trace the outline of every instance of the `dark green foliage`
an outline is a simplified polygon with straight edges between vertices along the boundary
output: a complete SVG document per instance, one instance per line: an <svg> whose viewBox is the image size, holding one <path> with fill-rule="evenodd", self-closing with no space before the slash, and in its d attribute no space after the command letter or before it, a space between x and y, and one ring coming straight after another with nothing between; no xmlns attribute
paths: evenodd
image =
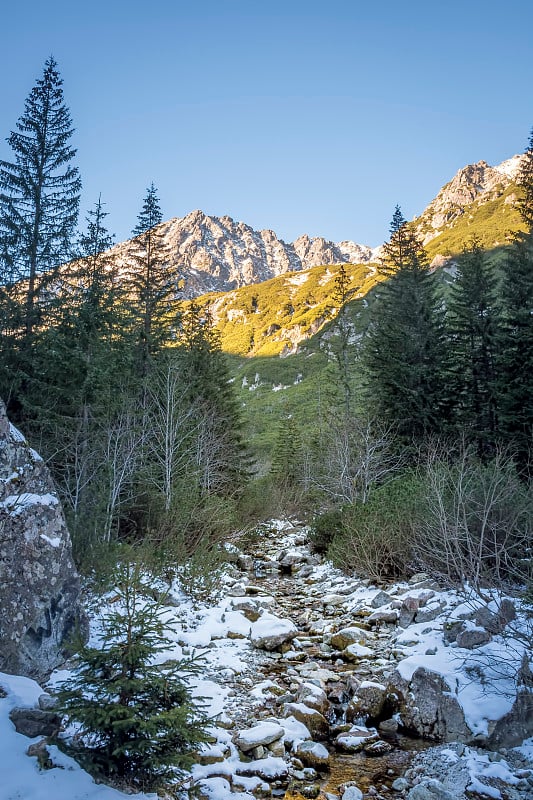
<svg viewBox="0 0 533 800"><path fill-rule="evenodd" d="M311 529L310 540L313 550L322 555L326 554L334 538L342 536L343 530L343 510L338 508L321 514L314 519Z"/></svg>
<svg viewBox="0 0 533 800"><path fill-rule="evenodd" d="M286 415L279 424L278 436L274 446L271 470L272 476L279 488L286 491L301 488L304 476L304 454L301 434L296 421L293 415Z"/></svg>
<svg viewBox="0 0 533 800"><path fill-rule="evenodd" d="M141 378L146 378L150 370L152 360L165 344L171 340L172 331L176 325L176 301L179 295L178 276L169 266L169 253L161 227L162 215L156 190L153 183L148 189L137 224L133 230L133 247L131 255L132 261L127 280L127 291L131 303L134 331L137 341L137 363Z"/></svg>
<svg viewBox="0 0 533 800"><path fill-rule="evenodd" d="M355 292L355 288L350 288L350 280L344 265L341 265L335 278L335 286L332 298L338 308L338 312L335 324L337 336L332 339L332 345L333 353L338 372L338 378L342 390L344 410L346 415L350 415L352 410L353 378L353 373L355 358L353 345L351 340L353 335L353 325L350 320L348 313L347 305Z"/></svg>
<svg viewBox="0 0 533 800"><path fill-rule="evenodd" d="M522 217L527 226L527 232L516 234L507 258L503 265L503 278L501 288L502 323L499 346L500 350L500 413L502 433L515 449L520 470L526 479L532 478L533 450L533 310L533 133L519 178L524 194L520 209Z"/></svg>
<svg viewBox="0 0 533 800"><path fill-rule="evenodd" d="M429 270L423 249L397 206L391 227L391 239L386 246L382 269L390 277L380 288L379 297L374 306L370 325L364 344L363 356L368 386L369 415L376 414L386 423L397 425L400 436L407 441L437 432L442 428L446 410L443 375L445 353L441 318L434 279Z"/></svg>
<svg viewBox="0 0 533 800"><path fill-rule="evenodd" d="M475 442L478 456L485 461L494 453L498 428L496 375L498 319L495 276L479 243L475 240L464 251L459 263L456 280L452 288L448 306L447 325L450 345L450 378L454 408L454 424L466 438Z"/></svg>
<svg viewBox="0 0 533 800"><path fill-rule="evenodd" d="M252 468L252 460L243 440L241 411L236 398L225 357L220 348L220 342L208 308L203 308L192 302L182 315L177 339L181 376L188 393L190 402L194 403L197 410L197 435L198 445L196 449L195 465L199 476L199 486L202 494L216 494L222 496L239 495L247 481Z"/></svg>
<svg viewBox="0 0 533 800"><path fill-rule="evenodd" d="M17 121L17 131L11 133L8 142L14 153L15 162L0 161L0 258L1 282L11 286L17 281L24 279L23 323L27 337L41 321L44 311L45 291L55 276L55 271L71 254L71 239L77 220L81 184L77 168L70 164L76 152L69 144L73 131L70 114L64 103L62 85L55 60L51 58L46 61L42 78L38 80L26 101L24 114Z"/></svg>
<svg viewBox="0 0 533 800"><path fill-rule="evenodd" d="M62 685L59 697L61 710L71 723L78 723L82 734L81 745L76 751L94 774L141 789L155 789L176 776L176 768L187 768L191 764L195 747L206 738L204 729L207 719L193 700L187 687L188 678L200 671L201 663L189 660L154 664L157 655L167 650L171 643L162 600L153 600L153 592L142 584L138 568L128 566L116 572L116 593L113 599L114 609L103 616L103 634L100 647L84 645L78 650L80 665L72 677Z"/></svg>
<svg viewBox="0 0 533 800"><path fill-rule="evenodd" d="M424 514L424 481L415 474L408 472L395 478L382 486L371 491L366 503L355 503L342 509L341 527L340 531L337 517L326 519L326 528L330 523L335 531L326 553L339 568L379 580L404 577L413 566L413 550L418 523ZM323 525L316 520L314 530L322 531Z"/></svg>

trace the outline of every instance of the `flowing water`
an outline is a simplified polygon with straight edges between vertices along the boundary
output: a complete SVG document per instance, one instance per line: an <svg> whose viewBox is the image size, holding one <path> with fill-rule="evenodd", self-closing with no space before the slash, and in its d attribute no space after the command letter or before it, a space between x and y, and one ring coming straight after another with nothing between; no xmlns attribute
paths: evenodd
<svg viewBox="0 0 533 800"><path fill-rule="evenodd" d="M341 663L325 658L321 646L322 636L310 634L309 614L315 612L326 616L321 606L321 597L312 589L313 583L288 572L280 574L271 570L268 563L255 559L255 582L259 591L273 595L276 602L276 614L281 613L292 620L308 641L305 651L305 660L303 664L293 663L284 659L273 660L263 667L264 677L272 679L285 688L289 687L295 671L311 661L317 668L339 673L339 682L347 684L349 675L362 679L372 678L367 665ZM341 785L353 781L364 792L368 791L379 799L381 792L390 792L391 783L404 773L416 752L428 747L429 743L399 734L380 737L393 747L389 752L379 756L370 756L362 752L346 754L337 752L333 743L333 733L330 741L322 741L331 753L330 766L327 772L322 772L313 780L293 782L285 793L280 790L275 794L288 800L301 800L311 797L325 798L327 793L338 797ZM333 706L330 715L330 722L337 724L344 722L345 704Z"/></svg>

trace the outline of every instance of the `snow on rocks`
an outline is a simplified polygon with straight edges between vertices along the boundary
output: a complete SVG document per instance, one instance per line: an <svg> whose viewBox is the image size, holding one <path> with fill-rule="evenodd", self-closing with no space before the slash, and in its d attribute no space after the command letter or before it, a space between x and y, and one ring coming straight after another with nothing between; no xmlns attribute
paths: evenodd
<svg viewBox="0 0 533 800"><path fill-rule="evenodd" d="M300 759L305 766L312 767L319 770L328 768L330 761L330 755L326 747L322 744L310 741L304 741L297 745L294 751L295 756Z"/></svg>
<svg viewBox="0 0 533 800"><path fill-rule="evenodd" d="M281 619L270 613L264 613L252 626L250 636L252 644L257 648L269 651L273 651L278 649L283 645L291 641L296 637L298 632L296 627L290 619Z"/></svg>
<svg viewBox="0 0 533 800"><path fill-rule="evenodd" d="M379 737L377 731L373 728L369 728L359 725L348 726L348 729L337 736L334 743L339 750L350 753L355 753L372 743L378 741Z"/></svg>
<svg viewBox="0 0 533 800"><path fill-rule="evenodd" d="M269 745L283 737L284 733L284 729L278 724L270 722L263 722L251 728L239 731L235 739L235 743L240 750L245 753L259 746L265 746Z"/></svg>

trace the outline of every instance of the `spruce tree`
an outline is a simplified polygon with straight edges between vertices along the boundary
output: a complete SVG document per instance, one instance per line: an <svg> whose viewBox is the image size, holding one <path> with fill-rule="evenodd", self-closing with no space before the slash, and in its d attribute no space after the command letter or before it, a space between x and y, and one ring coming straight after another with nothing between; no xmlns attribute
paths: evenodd
<svg viewBox="0 0 533 800"><path fill-rule="evenodd" d="M447 323L449 339L451 389L454 400L454 422L460 432L475 443L478 456L483 460L489 459L494 452L498 428L496 376L498 317L494 271L488 265L486 254L475 239L464 251L459 263L456 279L452 289L448 306Z"/></svg>
<svg viewBox="0 0 533 800"><path fill-rule="evenodd" d="M533 263L533 135L532 131L518 178L523 193L518 207L526 230L516 234L503 265L503 278L501 287L502 331L499 345L500 353L500 389L499 393L501 429L504 435L515 451L520 471L525 478L531 478L533 470Z"/></svg>
<svg viewBox="0 0 533 800"><path fill-rule="evenodd" d="M44 293L56 275L57 268L70 257L72 236L77 222L81 184L77 168L71 164L77 150L68 143L74 132L69 111L64 103L62 83L55 60L51 56L45 63L43 75L36 83L25 103L25 110L7 141L14 154L14 162L0 161L0 271L3 285L13 286L16 282L23 280L23 324L26 337L31 337L33 330L39 323L42 310L39 305L44 299Z"/></svg>
<svg viewBox="0 0 533 800"><path fill-rule="evenodd" d="M177 271L171 267L169 253L161 226L162 214L156 189L152 183L148 190L134 230L131 255L131 267L128 274L127 289L131 301L134 330L137 340L137 366L141 377L144 381L149 374L152 360L161 349L171 339L171 331L176 323L176 311L175 304L179 295Z"/></svg>
<svg viewBox="0 0 533 800"><path fill-rule="evenodd" d="M337 337L333 338L331 342L343 399L344 411L347 418L351 415L353 403L352 399L353 391L352 383L354 358L354 350L351 340L353 327L349 318L347 305L353 296L355 290L350 287L350 282L345 265L341 265L336 275L332 297L338 312L335 322Z"/></svg>
<svg viewBox="0 0 533 800"><path fill-rule="evenodd" d="M138 566L125 566L116 571L113 609L103 616L101 641L98 645L81 645L78 650L79 666L60 688L60 708L70 721L79 725L78 744L75 751L98 777L126 783L138 789L156 789L176 779L176 768L188 768L191 764L195 747L206 739L205 725L207 721L197 701L193 700L188 685L189 678L200 671L201 664L190 659L157 664L157 656L172 647L171 628L163 619L166 610L162 600L154 600L149 585L144 587Z"/></svg>
<svg viewBox="0 0 533 800"><path fill-rule="evenodd" d="M243 440L243 425L241 413L230 378L227 363L209 310L192 301L181 317L177 340L184 383L188 386L189 401L197 407L200 420L197 430L196 465L199 471L201 491L205 494L217 494L222 496L237 495L241 492L249 476L252 460Z"/></svg>
<svg viewBox="0 0 533 800"><path fill-rule="evenodd" d="M379 295L372 309L371 321L364 344L364 360L367 383L367 402L370 415L376 414L384 423L396 425L400 435L407 441L437 432L442 428L444 409L442 367L444 353L441 318L433 277L430 273L424 249L401 213L400 208L396 207L390 230L392 236L385 246L381 269L388 278L378 289Z"/></svg>
<svg viewBox="0 0 533 800"><path fill-rule="evenodd" d="M38 334L34 345L36 369L31 394L34 417L32 424L43 436L56 482L67 510L73 536L77 537L78 531L87 540L96 538L100 512L103 502L99 495L105 466L104 441L109 425L127 392L131 369L130 343L126 335L125 302L116 258L109 251L114 239L105 226L107 215L100 197L93 209L88 212L85 229L79 237L78 258L63 267L56 283L53 324Z"/></svg>

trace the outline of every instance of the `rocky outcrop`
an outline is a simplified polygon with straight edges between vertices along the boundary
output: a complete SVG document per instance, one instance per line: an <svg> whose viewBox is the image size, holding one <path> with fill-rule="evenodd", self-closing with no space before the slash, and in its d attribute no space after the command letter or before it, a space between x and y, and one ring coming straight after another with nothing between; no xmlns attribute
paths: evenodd
<svg viewBox="0 0 533 800"><path fill-rule="evenodd" d="M372 251L369 247L348 241L336 244L321 237L310 237L305 234L291 243L286 243L271 230L258 231L243 222L236 222L230 216L214 217L197 210L181 218L174 218L161 224L164 240L170 254L170 267L176 267L184 282L183 292L186 297L193 297L212 291L228 291L245 285L262 282L287 272L304 270L317 265L344 263L362 263L371 260ZM126 264L131 243L127 241L116 246L113 251Z"/></svg>
<svg viewBox="0 0 533 800"><path fill-rule="evenodd" d="M22 435L8 420L4 406L0 401L0 609L0 670L41 680L63 661L66 641L82 618L79 603L79 580L72 560L71 543L62 510L48 471L42 459L28 445Z"/></svg>
<svg viewBox="0 0 533 800"><path fill-rule="evenodd" d="M511 183L516 181L522 160L522 156L515 156L494 167L490 166L484 160L466 166L458 171L451 181L444 186L425 210L422 215L414 220L415 228L425 244L437 236L448 226L465 213L468 206L477 201L484 202L500 196Z"/></svg>

